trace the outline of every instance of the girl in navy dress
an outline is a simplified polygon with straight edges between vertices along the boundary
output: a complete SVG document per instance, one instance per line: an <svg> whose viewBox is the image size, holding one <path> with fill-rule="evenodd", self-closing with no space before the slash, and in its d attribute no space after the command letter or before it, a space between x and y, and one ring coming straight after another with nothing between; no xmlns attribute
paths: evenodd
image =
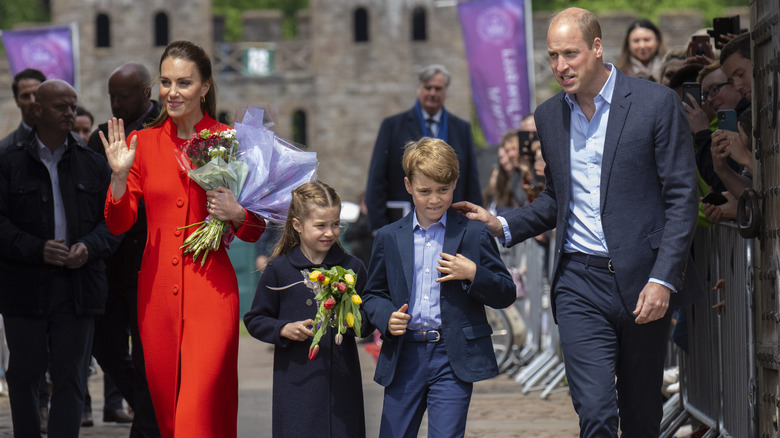
<svg viewBox="0 0 780 438"><path fill-rule="evenodd" d="M339 346L335 341L335 330L329 329L319 342L319 353L309 361L309 351L313 334L312 327L317 308L314 292L304 284L302 270L328 269L337 265L356 272L356 291L361 294L366 282L366 269L359 259L346 253L338 242L340 231L340 197L330 186L321 182L308 182L293 190L291 204L283 233L268 264L259 281L251 309L244 317L245 324L251 336L275 346L273 380L273 434L274 438L310 436L349 437L365 437L365 422L361 375L354 331L349 330ZM374 331L365 317L362 333Z"/></svg>

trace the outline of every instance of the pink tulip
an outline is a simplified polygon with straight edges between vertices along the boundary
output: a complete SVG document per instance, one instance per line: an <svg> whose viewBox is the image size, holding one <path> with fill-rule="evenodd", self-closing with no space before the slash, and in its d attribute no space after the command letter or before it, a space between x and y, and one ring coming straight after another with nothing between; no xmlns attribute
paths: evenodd
<svg viewBox="0 0 780 438"><path fill-rule="evenodd" d="M315 345L314 347L310 349L308 356L308 358L310 361L314 359L317 355L319 351L319 345Z"/></svg>

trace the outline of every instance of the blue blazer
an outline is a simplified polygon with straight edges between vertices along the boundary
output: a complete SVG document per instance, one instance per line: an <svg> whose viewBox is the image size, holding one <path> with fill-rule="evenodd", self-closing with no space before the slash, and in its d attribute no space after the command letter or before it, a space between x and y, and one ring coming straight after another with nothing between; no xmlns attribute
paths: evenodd
<svg viewBox="0 0 780 438"><path fill-rule="evenodd" d="M402 201L413 202L405 188L404 181L405 174L402 167L402 158L405 146L408 142L419 140L423 136L421 122L414 107L409 110L384 119L379 130L370 164L365 197L369 216L369 224L372 230L377 230L392 221L387 217L386 201ZM470 124L447 111L448 116L447 129L447 142L454 150L458 158L460 175L453 194L453 202L466 200L482 206L482 197L478 174L478 167L475 153Z"/></svg>
<svg viewBox="0 0 780 438"><path fill-rule="evenodd" d="M600 200L602 226L625 309L630 313L634 310L640 293L650 276L672 284L677 291L671 295L670 310L690 303L703 293L690 253L698 211L697 177L689 126L679 97L671 89L649 81L629 77L615 68L616 79L603 152ZM570 108L562 91L536 108L535 118L546 166L546 189L533 203L504 215L512 236L512 245L550 229L558 228L553 273L557 271L568 224L569 204L571 197L570 140Z"/></svg>
<svg viewBox="0 0 780 438"><path fill-rule="evenodd" d="M477 270L473 284L462 281L450 281L441 283L440 296L442 335L450 363L456 376L464 382L473 382L496 376L498 371L490 337L492 330L486 319L484 304L497 309L507 307L515 301L516 291L513 281L499 255L495 240L488 228L484 224L470 220L449 208L442 252L450 254L461 254L477 264ZM401 219L380 229L376 237L371 258L363 306L369 320L381 331L384 340L378 360L374 380L384 386L392 383L404 339L387 334L387 326L392 313L409 301L413 279L414 259L412 212Z"/></svg>

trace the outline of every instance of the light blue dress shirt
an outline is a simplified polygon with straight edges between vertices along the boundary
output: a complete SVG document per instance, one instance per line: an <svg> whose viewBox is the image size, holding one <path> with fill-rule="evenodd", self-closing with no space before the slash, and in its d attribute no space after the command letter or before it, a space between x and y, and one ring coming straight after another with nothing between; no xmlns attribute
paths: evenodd
<svg viewBox="0 0 780 438"><path fill-rule="evenodd" d="M569 142L571 170L571 183L567 231L563 247L563 252L578 252L602 256L610 256L602 227L600 205L600 190L603 150L615 81L614 69L608 63L610 74L605 84L594 99L595 111L590 121L586 117L573 94L566 94L565 98L571 109L570 120L570 137Z"/></svg>
<svg viewBox="0 0 780 438"><path fill-rule="evenodd" d="M439 276L439 272L436 268L440 259L445 233L447 212L438 222L432 224L427 228L423 228L417 220L416 209L413 213L414 263L414 271L408 311L411 318L408 325L408 329L417 331L439 329L441 325L440 294L440 283L435 281Z"/></svg>

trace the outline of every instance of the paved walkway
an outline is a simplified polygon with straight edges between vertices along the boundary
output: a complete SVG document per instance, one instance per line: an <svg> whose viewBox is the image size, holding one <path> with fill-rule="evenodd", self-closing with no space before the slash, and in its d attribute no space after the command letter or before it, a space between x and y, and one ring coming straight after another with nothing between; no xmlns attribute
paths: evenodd
<svg viewBox="0 0 780 438"><path fill-rule="evenodd" d="M507 377L500 376L493 379L476 384L468 419L466 436L470 438L485 437L516 438L578 437L577 419L567 392L554 393L548 400L541 400L537 392L524 396L520 392L520 387ZM239 437L271 438L272 347L247 336L240 339L239 371L240 387L239 415L238 422ZM369 437L377 437L382 404L382 388L372 381L374 364L373 359L361 349L361 362L363 366L364 393L366 409L367 433ZM95 413L95 427L83 428L80 437L97 438L128 437L130 425L120 425L113 423L102 423L102 378L92 377L89 382ZM0 437L12 437L9 402L7 397L0 397ZM419 436L426 437L425 420Z"/></svg>

